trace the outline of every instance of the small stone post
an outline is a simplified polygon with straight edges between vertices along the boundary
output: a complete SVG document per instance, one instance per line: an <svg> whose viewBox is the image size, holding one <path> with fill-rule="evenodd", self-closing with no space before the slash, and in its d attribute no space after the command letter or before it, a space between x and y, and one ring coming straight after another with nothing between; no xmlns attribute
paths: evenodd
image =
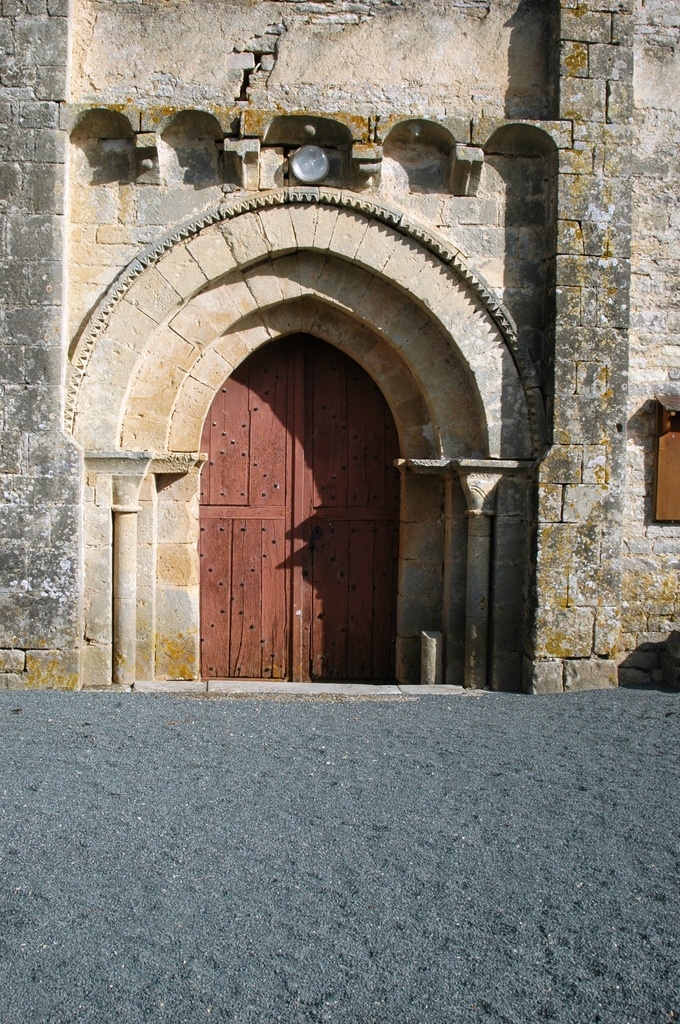
<svg viewBox="0 0 680 1024"><path fill-rule="evenodd" d="M443 634L439 631L421 631L421 685L441 685L443 681Z"/></svg>

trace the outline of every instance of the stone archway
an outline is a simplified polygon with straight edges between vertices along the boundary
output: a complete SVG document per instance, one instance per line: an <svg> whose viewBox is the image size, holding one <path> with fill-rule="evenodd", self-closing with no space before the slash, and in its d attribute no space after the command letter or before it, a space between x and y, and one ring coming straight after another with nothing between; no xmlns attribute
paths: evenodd
<svg viewBox="0 0 680 1024"><path fill-rule="evenodd" d="M111 485L110 505L121 536L114 543L113 578L86 581L86 595L114 595L113 670L120 680L144 676L194 678L197 674L198 604L196 554L196 498L201 428L216 389L251 352L276 337L306 331L344 350L377 381L392 411L399 434L403 473L399 619L398 676L411 680L418 671L420 629L440 628L448 637L448 678L479 685L487 673L485 617L487 594L473 611L480 576L488 587L489 551L461 573L467 545L466 507L457 477L479 476L476 485L464 488L473 514L488 523L497 483L537 455L543 445L542 408L533 368L503 311L455 253L396 214L342 193L286 190L218 209L140 256L112 287L82 334L73 356L68 421L103 492ZM133 534L132 518L150 538L145 551ZM137 603L137 647L122 635L129 632ZM479 508L474 505L481 486L487 495ZM132 547L144 565L130 563Z"/></svg>

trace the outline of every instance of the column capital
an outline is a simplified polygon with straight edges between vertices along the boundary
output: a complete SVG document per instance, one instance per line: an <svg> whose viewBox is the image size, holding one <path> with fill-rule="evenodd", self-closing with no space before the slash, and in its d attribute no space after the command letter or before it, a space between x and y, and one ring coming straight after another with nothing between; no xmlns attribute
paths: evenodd
<svg viewBox="0 0 680 1024"><path fill-rule="evenodd" d="M185 474L202 465L209 458L206 454L198 452L154 452L150 470L154 474Z"/></svg>
<svg viewBox="0 0 680 1024"><path fill-rule="evenodd" d="M502 477L530 472L534 463L512 460L458 459L451 461L451 468L456 471L460 479L468 507L467 514L472 517L495 515L496 493L497 484Z"/></svg>
<svg viewBox="0 0 680 1024"><path fill-rule="evenodd" d="M148 451L137 452L115 451L88 451L84 453L86 467L89 471L111 475L113 491L112 508L114 512L125 513L138 511L138 498L142 482L153 457L153 453Z"/></svg>

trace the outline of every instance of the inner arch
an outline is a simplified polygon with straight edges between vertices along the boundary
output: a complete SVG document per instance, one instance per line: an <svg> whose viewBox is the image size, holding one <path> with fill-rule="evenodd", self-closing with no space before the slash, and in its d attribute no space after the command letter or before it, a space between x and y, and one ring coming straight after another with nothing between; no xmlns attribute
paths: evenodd
<svg viewBox="0 0 680 1024"><path fill-rule="evenodd" d="M74 436L86 450L145 447L155 450L195 451L201 424L215 386L215 364L224 379L252 348L273 336L266 323L271 311L305 298L328 304L382 337L397 360L401 359L411 374L430 415L431 446L439 456L481 455L493 458L530 458L542 443L542 408L533 370L522 349L494 303L455 257L438 258L435 239L417 239L414 227L381 223L368 213L344 208L341 196L336 206L289 201L287 193L268 196L265 208L210 214L207 227L188 225L172 240L164 241L141 256L115 284L96 311L74 354L67 417L73 417ZM240 332L240 321L259 312L262 322L259 342L256 329ZM472 396L472 408L462 401L462 423L451 429L451 412L466 394ZM245 352L223 351L226 339L251 346ZM464 424L475 423L474 437Z"/></svg>
<svg viewBox="0 0 680 1024"><path fill-rule="evenodd" d="M258 347L276 337L296 331L309 331L349 353L379 384L393 412L406 457L423 458L464 456L487 451L486 420L489 412L465 366L433 319L402 293L395 293L388 283L346 263L321 254L305 253L300 257L293 255L260 265L242 274L238 271L197 295L153 334L139 364L121 417L120 434L122 447L196 451L204 417L215 390L240 362ZM501 420L498 408L493 422Z"/></svg>

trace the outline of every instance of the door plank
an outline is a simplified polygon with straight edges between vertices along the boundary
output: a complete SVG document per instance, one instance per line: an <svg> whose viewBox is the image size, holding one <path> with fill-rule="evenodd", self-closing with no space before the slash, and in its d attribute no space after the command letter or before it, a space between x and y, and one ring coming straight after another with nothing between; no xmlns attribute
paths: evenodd
<svg viewBox="0 0 680 1024"><path fill-rule="evenodd" d="M250 427L248 504L262 506L286 506L288 416L288 346L266 346L250 365L249 412Z"/></svg>
<svg viewBox="0 0 680 1024"><path fill-rule="evenodd" d="M347 678L348 590L349 562L348 546L349 526L348 521L330 519L313 525L320 530L315 543L313 562L313 581L314 599L312 629L312 678L326 680Z"/></svg>
<svg viewBox="0 0 680 1024"><path fill-rule="evenodd" d="M249 373L248 366L238 368L234 375L228 379L218 393L209 414L210 441L208 462L210 479L209 505L246 505L248 501L249 459L248 455L249 439Z"/></svg>
<svg viewBox="0 0 680 1024"><path fill-rule="evenodd" d="M261 506L226 506L218 505L214 506L206 505L201 508L201 517L206 518L227 518L260 519L265 518L287 520L287 512L285 508Z"/></svg>
<svg viewBox="0 0 680 1024"><path fill-rule="evenodd" d="M226 642L229 632L231 572L231 523L216 519L212 519L201 523L200 532L200 551L201 579L200 602L201 632L200 636L202 673L205 677L218 678L228 675L228 662Z"/></svg>
<svg viewBox="0 0 680 1024"><path fill-rule="evenodd" d="M306 368L305 345L302 338L298 338L290 354L292 381L292 400L289 404L289 417L292 457L292 477L289 484L290 521L289 530L289 552L292 593L291 622L292 656L291 667L294 681L308 681L310 677L310 643L312 608L311 580L307 560L307 530L310 486L310 470L306 454L308 450L307 431L309 405L306 383Z"/></svg>
<svg viewBox="0 0 680 1024"><path fill-rule="evenodd" d="M261 586L262 590L261 603L262 608L261 625L261 672L263 678L286 680L288 671L288 662L290 619L289 579L290 572L286 551L286 523L282 518L261 520Z"/></svg>
<svg viewBox="0 0 680 1024"><path fill-rule="evenodd" d="M373 608L372 618L373 632L373 674L376 679L392 678L394 671L394 639L396 632L396 588L397 584L396 561L396 554L398 546L398 523L394 521L376 521L374 525L375 532L374 537L372 574L373 588L372 598Z"/></svg>
<svg viewBox="0 0 680 1024"><path fill-rule="evenodd" d="M229 668L229 675L235 678L259 678L261 674L261 533L260 522L248 519L233 519L232 569L232 605Z"/></svg>
<svg viewBox="0 0 680 1024"><path fill-rule="evenodd" d="M370 508L360 508L353 506L341 507L318 508L314 510L314 517L318 519L331 518L329 519L362 520L395 520L395 509L392 507Z"/></svg>
<svg viewBox="0 0 680 1024"><path fill-rule="evenodd" d="M308 456L311 462L313 477L313 507L347 506L348 467L347 462L347 376L345 363L346 357L331 346L310 343L307 347L307 360L311 362L311 368L307 370L313 411L313 428Z"/></svg>
<svg viewBox="0 0 680 1024"><path fill-rule="evenodd" d="M373 545L376 528L374 522L363 520L350 520L348 524L348 544L349 562L348 585L348 600L347 679L369 679L373 677L373 575L371 570L373 566Z"/></svg>
<svg viewBox="0 0 680 1024"><path fill-rule="evenodd" d="M385 502L385 460L384 399L375 383L357 364L347 366L347 420L349 425L348 462L348 506L383 506Z"/></svg>

